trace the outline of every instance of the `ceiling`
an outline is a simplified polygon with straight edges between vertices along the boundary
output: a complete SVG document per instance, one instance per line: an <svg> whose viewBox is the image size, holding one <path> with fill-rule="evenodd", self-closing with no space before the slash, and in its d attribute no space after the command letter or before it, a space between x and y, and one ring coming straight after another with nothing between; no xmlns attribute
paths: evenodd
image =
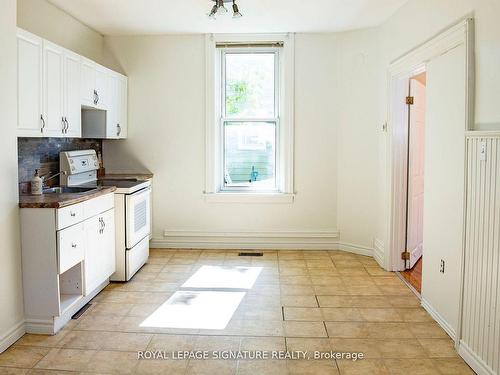
<svg viewBox="0 0 500 375"><path fill-rule="evenodd" d="M230 14L213 21L206 16L214 2L208 0L48 0L53 4L104 35L132 35L178 33L239 33L250 32L254 33L273 32L326 32L343 31L380 25L408 0L240 0L236 1L244 18L232 19Z"/></svg>

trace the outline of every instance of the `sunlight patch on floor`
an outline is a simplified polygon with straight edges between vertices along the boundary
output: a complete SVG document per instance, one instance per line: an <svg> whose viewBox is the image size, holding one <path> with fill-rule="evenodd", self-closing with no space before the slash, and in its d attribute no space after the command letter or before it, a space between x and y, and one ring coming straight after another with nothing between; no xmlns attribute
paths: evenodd
<svg viewBox="0 0 500 375"><path fill-rule="evenodd" d="M211 288L251 289L262 270L262 267L244 267L222 266L207 266L203 266L182 285L183 288Z"/></svg>
<svg viewBox="0 0 500 375"><path fill-rule="evenodd" d="M140 327L171 328L202 329L225 329L246 293L242 292L195 291L178 291L173 295L162 305L141 323Z"/></svg>

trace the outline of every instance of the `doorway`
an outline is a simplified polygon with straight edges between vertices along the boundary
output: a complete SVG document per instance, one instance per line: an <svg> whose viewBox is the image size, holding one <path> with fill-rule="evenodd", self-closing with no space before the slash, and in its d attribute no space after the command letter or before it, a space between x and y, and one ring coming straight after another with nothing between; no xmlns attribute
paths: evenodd
<svg viewBox="0 0 500 375"><path fill-rule="evenodd" d="M406 269L400 273L406 281L419 293L421 293L422 277L423 249L424 181L426 102L426 84L427 76L424 69L420 69L408 80L408 95L406 101L408 108L407 151L406 180L406 211L404 261Z"/></svg>

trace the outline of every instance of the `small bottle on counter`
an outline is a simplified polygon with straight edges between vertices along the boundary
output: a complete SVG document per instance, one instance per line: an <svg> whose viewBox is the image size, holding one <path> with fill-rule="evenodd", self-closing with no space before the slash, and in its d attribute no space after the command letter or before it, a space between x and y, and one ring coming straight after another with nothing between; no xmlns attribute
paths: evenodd
<svg viewBox="0 0 500 375"><path fill-rule="evenodd" d="M31 194L36 195L41 195L43 191L43 179L39 176L38 169L35 169L35 172L33 177L31 181Z"/></svg>
<svg viewBox="0 0 500 375"><path fill-rule="evenodd" d="M99 167L97 171L97 177L99 178L103 178L105 175L105 168L104 168L102 156L100 152L97 153L98 163Z"/></svg>

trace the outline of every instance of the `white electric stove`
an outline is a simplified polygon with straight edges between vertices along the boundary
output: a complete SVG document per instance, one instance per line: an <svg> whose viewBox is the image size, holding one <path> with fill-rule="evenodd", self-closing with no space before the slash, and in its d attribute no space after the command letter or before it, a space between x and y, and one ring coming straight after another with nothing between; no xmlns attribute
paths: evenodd
<svg viewBox="0 0 500 375"><path fill-rule="evenodd" d="M66 173L61 175L61 185L87 187L112 186L116 187L115 194L115 218L116 272L109 278L113 281L127 281L146 263L149 256L149 238L151 229L150 216L150 210L151 182L132 179L101 179L97 179L98 160L95 150L80 150L76 151L60 152L60 171Z"/></svg>

